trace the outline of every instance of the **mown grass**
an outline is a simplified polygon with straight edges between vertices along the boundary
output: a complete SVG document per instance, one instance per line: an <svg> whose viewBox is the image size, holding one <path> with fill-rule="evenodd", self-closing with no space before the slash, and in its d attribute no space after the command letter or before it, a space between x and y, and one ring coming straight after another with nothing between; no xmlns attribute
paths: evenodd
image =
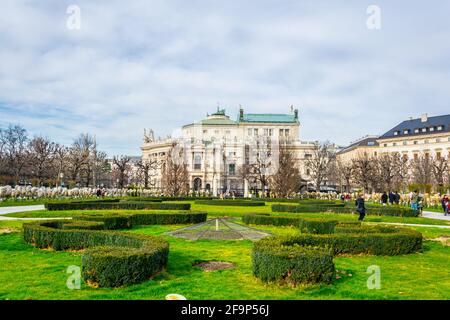
<svg viewBox="0 0 450 320"><path fill-rule="evenodd" d="M225 216L232 217L239 217L244 214L259 213L269 213L275 215L290 216L315 217L326 217L332 219L344 220L348 221L357 219L357 214L351 214L316 213L271 213L271 203L260 207L245 207L215 206L196 204L192 200L191 202L183 201L177 201L180 203L191 203L191 211L195 211L208 212L208 217L221 217ZM8 214L5 216L22 218L47 217L68 217L79 216L87 214L110 214L114 213L131 214L139 212L144 212L153 213L162 211L148 210L101 210L69 211L53 211L42 210L38 211L22 212ZM367 215L364 221L371 222L388 222L412 224L443 225L450 225L450 221L433 219L418 217L401 217L381 216Z"/></svg>
<svg viewBox="0 0 450 320"><path fill-rule="evenodd" d="M450 295L450 277L448 271L448 259L450 248L436 241L425 241L423 253L391 257L362 256L344 257L335 257L336 268L346 272L331 285L321 285L292 287L275 284L266 284L252 276L250 256L252 241L190 241L165 235L165 232L183 227L179 226L144 226L134 228L128 232L162 236L170 242L170 252L168 269L153 279L141 284L115 289L94 289L82 283L80 290L69 290L66 286L67 276L66 271L68 266L81 264L81 252L59 252L35 249L23 241L21 232L0 235L0 260L2 264L0 271L0 299L163 299L168 293L177 293L185 295L189 299L448 299ZM205 272L191 265L198 260L218 260L236 263L235 269L211 272ZM366 284L369 275L365 272L370 265L378 265L381 269L381 290L369 290ZM254 226L260 229L283 235L294 234L298 231L292 227L278 227ZM444 229L416 227L417 230L426 232L425 237L432 238L450 234L448 230ZM17 221L0 221L0 228L12 228L19 232L22 222Z"/></svg>

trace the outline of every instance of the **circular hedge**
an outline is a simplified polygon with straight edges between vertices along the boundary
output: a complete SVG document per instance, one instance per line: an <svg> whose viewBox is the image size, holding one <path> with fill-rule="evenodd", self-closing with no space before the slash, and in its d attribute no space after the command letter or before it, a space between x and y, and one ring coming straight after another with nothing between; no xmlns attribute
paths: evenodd
<svg viewBox="0 0 450 320"><path fill-rule="evenodd" d="M260 240L254 244L252 252L252 266L254 275L264 281L278 281L288 283L330 283L336 274L332 256L342 254L357 254L384 255L388 256L413 253L422 249L422 234L413 230L394 227L372 226L368 227L349 224L341 225L337 224L332 233L326 234L303 233L296 236L286 237L273 237ZM324 226L322 230L329 228Z"/></svg>
<svg viewBox="0 0 450 320"><path fill-rule="evenodd" d="M167 214L142 214L123 216L118 215L106 216L91 216L77 217L72 220L62 220L27 223L23 225L24 233L24 240L38 248L51 248L55 250L75 250L86 249L82 255L82 276L89 285L101 287L118 287L143 282L166 268L168 259L169 247L168 242L159 237L119 232L111 230L131 228L135 224L160 224L193 223L206 221L207 213L169 213Z"/></svg>

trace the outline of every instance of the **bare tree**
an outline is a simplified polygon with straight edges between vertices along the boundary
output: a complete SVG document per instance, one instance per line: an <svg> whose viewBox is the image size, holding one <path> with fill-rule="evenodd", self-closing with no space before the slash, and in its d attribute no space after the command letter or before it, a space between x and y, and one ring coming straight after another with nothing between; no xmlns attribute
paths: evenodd
<svg viewBox="0 0 450 320"><path fill-rule="evenodd" d="M399 170L399 163L400 159L399 158L398 153L384 153L377 157L379 174L381 184L381 188L384 191L388 190L392 190L395 178L398 176Z"/></svg>
<svg viewBox="0 0 450 320"><path fill-rule="evenodd" d="M153 172L159 168L160 166L160 162L159 164L157 160L151 159L140 159L136 164L138 169L139 181L141 181L146 189L148 188L151 183L150 178Z"/></svg>
<svg viewBox="0 0 450 320"><path fill-rule="evenodd" d="M448 174L449 168L449 162L450 160L445 158L445 157L440 156L442 157L435 157L430 160L431 164L431 167L436 184L440 187L444 186L447 172Z"/></svg>
<svg viewBox="0 0 450 320"><path fill-rule="evenodd" d="M345 189L348 193L351 189L351 184L353 176L353 166L351 162L349 161L337 160L336 163L337 175L340 179L341 183L344 182Z"/></svg>
<svg viewBox="0 0 450 320"><path fill-rule="evenodd" d="M185 159L184 158L184 152L183 148L179 148L176 144L173 144L171 149L168 153L165 161L162 165L162 188L164 193L168 195L173 196L186 195L189 190L189 176Z"/></svg>
<svg viewBox="0 0 450 320"><path fill-rule="evenodd" d="M366 193L370 191L371 184L373 180L374 170L373 160L365 152L352 159L353 173L353 180L355 184L363 188Z"/></svg>
<svg viewBox="0 0 450 320"><path fill-rule="evenodd" d="M431 160L430 156L426 155L421 155L411 161L411 169L414 181L419 184L423 185L427 185L431 184L432 180L432 171Z"/></svg>
<svg viewBox="0 0 450 320"><path fill-rule="evenodd" d="M327 141L323 143L315 142L312 157L306 159L305 164L307 169L309 169L310 175L314 182L315 187L318 192L322 184L328 176L330 171L331 165L335 158L335 152L333 146L330 142Z"/></svg>
<svg viewBox="0 0 450 320"><path fill-rule="evenodd" d="M12 175L14 178L14 183L18 184L18 181L22 178L22 174L25 166L27 162L27 155L26 151L28 138L26 130L22 126L18 125L9 125L6 130L2 130L1 135L1 140L3 159L5 166L4 170L5 170L4 174L8 175Z"/></svg>
<svg viewBox="0 0 450 320"><path fill-rule="evenodd" d="M269 185L271 190L275 195L277 197L287 197L299 191L301 186L301 177L300 172L297 166L297 161L296 161L294 152L286 147L281 147L279 150L279 160L278 169L276 173L270 176L269 181Z"/></svg>
<svg viewBox="0 0 450 320"><path fill-rule="evenodd" d="M113 161L114 167L113 172L115 172L118 180L118 185L121 189L125 186L130 170L130 166L131 158L127 156L121 155L123 156L114 156Z"/></svg>
<svg viewBox="0 0 450 320"><path fill-rule="evenodd" d="M45 179L51 178L53 174L52 170L54 165L56 148L57 148L56 143L51 141L47 138L38 136L34 138L29 142L27 151L28 159L28 163L31 172L31 176L36 179L39 185L43 183Z"/></svg>

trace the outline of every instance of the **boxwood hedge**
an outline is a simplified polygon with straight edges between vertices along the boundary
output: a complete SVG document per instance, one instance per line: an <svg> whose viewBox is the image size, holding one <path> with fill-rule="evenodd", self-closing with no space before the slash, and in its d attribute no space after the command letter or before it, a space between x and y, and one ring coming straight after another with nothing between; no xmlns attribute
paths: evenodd
<svg viewBox="0 0 450 320"><path fill-rule="evenodd" d="M265 202L260 201L256 201L236 200L231 200L224 199L226 200L199 200L195 201L196 204L207 205L228 206L243 206L252 207L261 206L265 206Z"/></svg>
<svg viewBox="0 0 450 320"><path fill-rule="evenodd" d="M207 213L163 213L159 214L147 214L99 216L85 216L77 217L73 220L27 223L23 225L25 241L39 248L51 248L55 250L86 249L82 255L82 276L88 284L101 287L117 287L142 282L164 269L167 265L169 247L168 242L158 237L111 231L117 229L129 228L135 225L189 223L194 223L206 221Z"/></svg>
<svg viewBox="0 0 450 320"><path fill-rule="evenodd" d="M307 204L293 205L276 204L272 205L272 212L285 212L300 213L321 212L344 213L356 213L355 207L343 204L337 203L330 203L328 204L317 204L311 205ZM419 212L408 208L397 206L384 207L380 206L376 206L370 207L366 207L366 214L370 215L389 216L414 217L418 216Z"/></svg>
<svg viewBox="0 0 450 320"><path fill-rule="evenodd" d="M377 226L364 227L348 224L341 226L335 226L334 233L326 234L303 233L296 236L286 237L273 237L260 240L254 244L252 251L252 266L254 275L264 281L277 281L295 283L310 283L321 282L328 283L332 281L334 273L333 255L342 254L398 255L412 253L422 249L422 234L413 230L401 228Z"/></svg>
<svg viewBox="0 0 450 320"><path fill-rule="evenodd" d="M164 203L146 202L142 201L138 202L130 202L125 202L57 202L54 203L50 202L45 204L47 210L51 211L62 210L129 210L142 210L146 209L151 210L190 210L191 205L188 203Z"/></svg>
<svg viewBox="0 0 450 320"><path fill-rule="evenodd" d="M50 222L27 223L23 225L25 241L39 248L51 248L55 250L80 249L86 249L82 255L82 276L88 284L101 287L117 287L142 282L166 268L167 264L169 248L168 242L158 237L125 233L121 233L114 231L102 231L64 228L65 221L54 221Z"/></svg>

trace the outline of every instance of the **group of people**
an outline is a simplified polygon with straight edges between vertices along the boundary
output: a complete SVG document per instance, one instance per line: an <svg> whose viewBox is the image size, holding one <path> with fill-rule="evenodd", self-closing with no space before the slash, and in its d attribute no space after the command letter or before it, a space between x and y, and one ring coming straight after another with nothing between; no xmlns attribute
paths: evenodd
<svg viewBox="0 0 450 320"><path fill-rule="evenodd" d="M444 195L441 201L442 206L444 213L445 216L447 216L447 214L450 214L450 204L449 197L446 195Z"/></svg>
<svg viewBox="0 0 450 320"><path fill-rule="evenodd" d="M383 205L387 205L388 202L388 200L391 205L396 204L397 206L400 202L400 194L396 191L395 193L391 191L390 190L388 195L386 192L383 192L382 196L381 197L381 201Z"/></svg>

